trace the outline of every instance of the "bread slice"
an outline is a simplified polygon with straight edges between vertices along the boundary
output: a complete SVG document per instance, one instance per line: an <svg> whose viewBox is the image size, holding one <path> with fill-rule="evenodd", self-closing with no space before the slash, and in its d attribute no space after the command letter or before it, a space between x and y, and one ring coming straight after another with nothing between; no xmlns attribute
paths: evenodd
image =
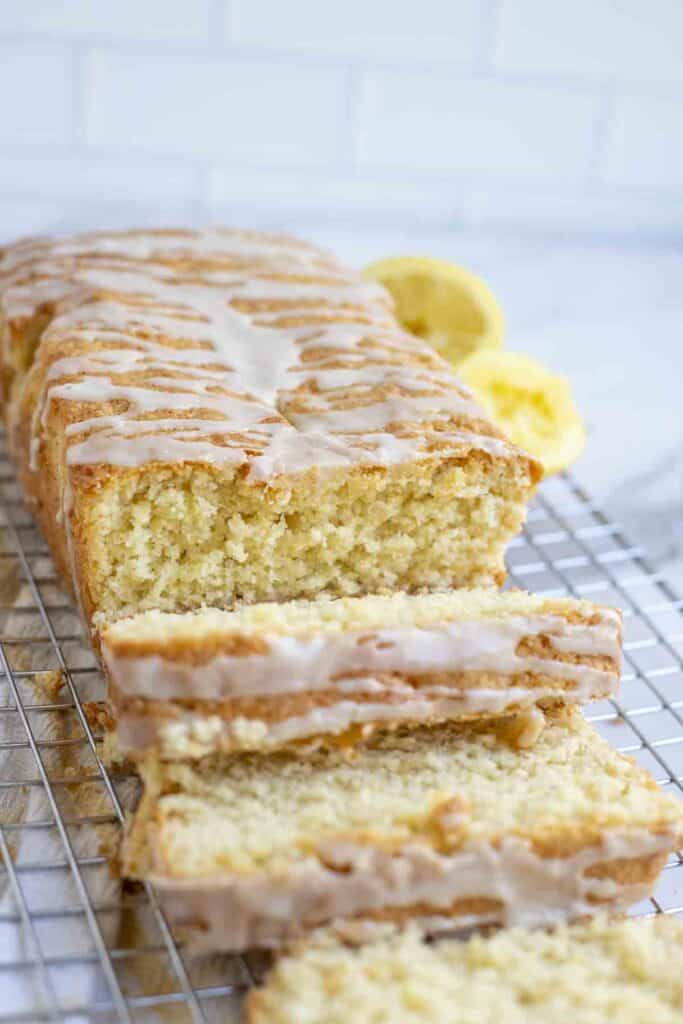
<svg viewBox="0 0 683 1024"><path fill-rule="evenodd" d="M280 958L262 988L249 993L245 1015L247 1024L463 1024L677 1024L683 1019L683 922L671 917L610 921L601 914L590 922L558 927L550 931L503 930L487 937L475 936L465 943L449 938L428 945L415 928L400 932L390 929L378 940L361 948L348 948L328 933Z"/></svg>
<svg viewBox="0 0 683 1024"><path fill-rule="evenodd" d="M101 649L121 752L139 757L153 750L164 759L201 757L218 750L271 749L317 737L334 736L336 742L351 742L374 726L423 721L468 720L608 697L616 691L621 661L621 614L584 601L536 597L523 592L480 589L425 595L400 594L245 606L231 613L214 609L182 614L148 612L108 625L101 634ZM531 742L542 726L542 715L536 715L520 733L521 742Z"/></svg>
<svg viewBox="0 0 683 1024"><path fill-rule="evenodd" d="M153 879L172 923L199 950L244 950L251 947L276 947L333 920L355 927L383 920L418 919L430 932L472 923L541 924L594 913L601 907L623 908L649 893L666 859L681 838L683 808L632 761L614 752L574 708L548 713L548 725L533 748L521 751L505 744L505 728L499 723L423 727L379 735L352 751L322 749L304 760L286 752L210 758L194 763L152 761L143 770L146 792L121 850L125 874Z"/></svg>
<svg viewBox="0 0 683 1024"><path fill-rule="evenodd" d="M24 488L61 571L70 580L88 620L97 612L108 618L154 608L172 611L310 596L495 583L504 579L503 548L518 530L541 471L539 464L505 440L442 358L398 325L388 291L350 271L321 249L287 237L216 229L87 234L64 240L31 239L0 251L0 322L3 389L10 444Z"/></svg>

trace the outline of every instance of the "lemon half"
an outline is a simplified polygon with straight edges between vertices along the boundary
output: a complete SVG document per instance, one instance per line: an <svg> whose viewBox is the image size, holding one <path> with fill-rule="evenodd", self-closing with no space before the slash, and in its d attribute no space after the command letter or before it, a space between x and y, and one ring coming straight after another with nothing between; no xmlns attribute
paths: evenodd
<svg viewBox="0 0 683 1024"><path fill-rule="evenodd" d="M394 297L397 318L408 331L424 339L456 367L469 355L482 349L497 349L501 347L504 331L504 319L502 309L488 286L476 276L458 265L426 257L395 257L381 260L370 265L363 272L365 276L384 285Z"/></svg>
<svg viewBox="0 0 683 1024"><path fill-rule="evenodd" d="M565 468L577 458L584 448L586 437L584 425L573 399L568 381L563 377L551 372L535 359L517 353L481 351L472 355L459 368L459 375L471 388L492 419L511 440L537 458L543 464L546 474L555 473Z"/></svg>

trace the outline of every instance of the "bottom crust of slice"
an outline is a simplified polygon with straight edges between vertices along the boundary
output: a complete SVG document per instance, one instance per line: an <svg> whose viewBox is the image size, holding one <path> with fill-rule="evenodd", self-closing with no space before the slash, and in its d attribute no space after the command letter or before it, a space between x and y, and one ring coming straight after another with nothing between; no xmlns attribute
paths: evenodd
<svg viewBox="0 0 683 1024"><path fill-rule="evenodd" d="M435 933L482 925L539 926L593 915L601 908L619 912L648 895L677 839L676 831L606 830L599 839L563 855L542 856L526 840L510 835L497 842L475 842L447 856L417 845L391 852L338 841L285 877L268 877L257 874L220 876L201 880L151 876L175 933L196 953L215 951L242 952L251 948L279 948L332 921L348 941L361 940L380 922L418 920L428 932ZM128 873L136 874L135 865L127 864Z"/></svg>

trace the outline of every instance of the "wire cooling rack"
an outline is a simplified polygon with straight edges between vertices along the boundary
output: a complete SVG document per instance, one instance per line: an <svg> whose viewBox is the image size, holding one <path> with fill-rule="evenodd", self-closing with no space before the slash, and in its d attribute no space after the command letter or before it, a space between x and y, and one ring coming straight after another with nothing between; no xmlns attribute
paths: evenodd
<svg viewBox="0 0 683 1024"><path fill-rule="evenodd" d="M241 997L252 982L254 964L242 958L214 957L190 961L173 941L151 888L122 885L109 872L108 857L136 784L131 776L108 774L98 757L97 738L89 725L81 702L103 696L102 680L74 609L64 596L44 544L23 505L0 437L0 908L0 1024L52 1022L224 1022L237 1019ZM531 510L525 534L512 544L508 559L512 584L548 594L571 594L621 606L625 614L626 663L619 700L590 706L589 717L614 746L636 757L664 787L683 790L683 603L570 476L547 480ZM636 913L683 913L683 860L672 857L654 897L633 909Z"/></svg>

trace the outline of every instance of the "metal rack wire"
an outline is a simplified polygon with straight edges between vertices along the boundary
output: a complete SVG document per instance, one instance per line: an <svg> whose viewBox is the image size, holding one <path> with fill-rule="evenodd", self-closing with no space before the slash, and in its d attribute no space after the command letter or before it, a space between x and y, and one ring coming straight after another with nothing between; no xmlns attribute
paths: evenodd
<svg viewBox="0 0 683 1024"><path fill-rule="evenodd" d="M0 1024L39 1024L43 1022L221 1022L237 1019L241 997L254 979L249 962L241 958L215 957L192 962L173 941L151 887L124 887L110 875L107 855L134 791L133 778L107 772L98 755L97 740L82 703L102 696L102 680L75 613L60 589L58 577L22 503L0 438L0 959ZM683 791L683 600L679 599L570 476L546 481L530 513L525 534L512 544L508 558L511 582L540 593L581 595L621 606L625 613L626 668L618 701L592 705L588 716L615 747L636 757L663 785ZM683 859L672 856L654 898L633 909L636 913L683 913Z"/></svg>

